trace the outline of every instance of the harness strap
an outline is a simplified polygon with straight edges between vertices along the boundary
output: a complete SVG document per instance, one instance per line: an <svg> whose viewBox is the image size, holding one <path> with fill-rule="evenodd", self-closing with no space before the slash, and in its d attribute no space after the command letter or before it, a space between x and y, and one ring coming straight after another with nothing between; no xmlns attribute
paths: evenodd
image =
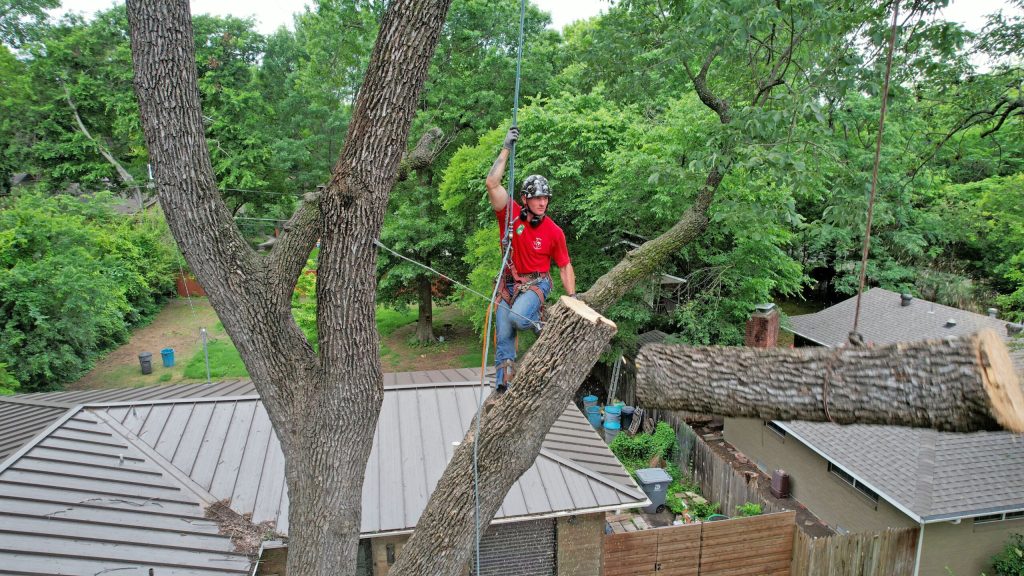
<svg viewBox="0 0 1024 576"><path fill-rule="evenodd" d="M550 273L548 272L520 275L516 269L514 263L510 260L508 263L508 271L502 278L499 292L502 299L510 308L518 296L527 290L531 290L538 296L540 303L540 315L543 320L545 301L545 296L542 289L538 285L541 280L546 279L550 282ZM508 285L513 283L513 292L509 292Z"/></svg>

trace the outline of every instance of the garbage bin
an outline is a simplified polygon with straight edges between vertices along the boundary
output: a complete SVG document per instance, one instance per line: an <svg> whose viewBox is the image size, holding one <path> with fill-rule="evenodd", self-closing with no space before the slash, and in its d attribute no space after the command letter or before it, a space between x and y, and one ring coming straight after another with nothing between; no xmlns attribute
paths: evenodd
<svg viewBox="0 0 1024 576"><path fill-rule="evenodd" d="M664 510L667 493L667 490L672 481L671 477L664 469L658 468L637 469L636 473L639 484L652 503L643 510L648 513L656 513Z"/></svg>
<svg viewBox="0 0 1024 576"><path fill-rule="evenodd" d="M164 368L169 368L174 366L174 348L165 348L161 350L162 361Z"/></svg>
<svg viewBox="0 0 1024 576"><path fill-rule="evenodd" d="M143 352L138 355L139 360L142 374L152 374L152 352Z"/></svg>

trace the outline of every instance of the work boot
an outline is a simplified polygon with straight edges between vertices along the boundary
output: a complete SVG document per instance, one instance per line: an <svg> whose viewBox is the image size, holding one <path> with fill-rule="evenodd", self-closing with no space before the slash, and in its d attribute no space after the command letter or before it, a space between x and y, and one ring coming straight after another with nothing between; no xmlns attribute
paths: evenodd
<svg viewBox="0 0 1024 576"><path fill-rule="evenodd" d="M515 366L515 361L510 359L505 361L499 365L498 370L499 374L496 383L496 393L501 394L505 393L514 376Z"/></svg>

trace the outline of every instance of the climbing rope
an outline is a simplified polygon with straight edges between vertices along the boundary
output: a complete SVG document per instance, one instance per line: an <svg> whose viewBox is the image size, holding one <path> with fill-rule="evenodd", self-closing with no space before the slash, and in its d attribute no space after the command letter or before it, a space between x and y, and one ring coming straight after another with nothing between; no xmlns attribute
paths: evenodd
<svg viewBox="0 0 1024 576"><path fill-rule="evenodd" d="M899 11L899 2L895 2L893 12L882 95L879 125L876 141L871 187L867 212L865 233L862 251L861 267L853 328L849 336L851 344L863 345L863 338L858 331L862 297L866 279L866 269L870 245L873 211L876 195L880 155L888 97L892 61L897 31L897 22Z"/></svg>
<svg viewBox="0 0 1024 576"><path fill-rule="evenodd" d="M486 343L482 360L477 412L475 418L475 429L473 445L474 507L475 537L475 573L480 574L480 544L481 536L479 478L479 449L481 414L484 403L484 373L489 351L489 332L491 328L491 318L492 310L497 313L495 304L511 251L512 225L512 205L513 199L512 190L515 184L515 170L516 142L513 142L510 151L509 173L507 190L508 198L505 209L505 228L501 243L504 253L495 281L495 285L487 313L487 326L483 336ZM517 127L520 88L526 0L521 0L515 81L512 127Z"/></svg>

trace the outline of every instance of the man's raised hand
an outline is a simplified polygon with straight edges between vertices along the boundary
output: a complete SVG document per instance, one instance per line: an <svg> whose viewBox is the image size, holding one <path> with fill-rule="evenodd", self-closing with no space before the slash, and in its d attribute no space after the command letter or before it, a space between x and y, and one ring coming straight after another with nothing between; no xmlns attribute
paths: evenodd
<svg viewBox="0 0 1024 576"><path fill-rule="evenodd" d="M514 126L509 129L504 140L503 147L507 149L511 150L519 137L519 128Z"/></svg>

